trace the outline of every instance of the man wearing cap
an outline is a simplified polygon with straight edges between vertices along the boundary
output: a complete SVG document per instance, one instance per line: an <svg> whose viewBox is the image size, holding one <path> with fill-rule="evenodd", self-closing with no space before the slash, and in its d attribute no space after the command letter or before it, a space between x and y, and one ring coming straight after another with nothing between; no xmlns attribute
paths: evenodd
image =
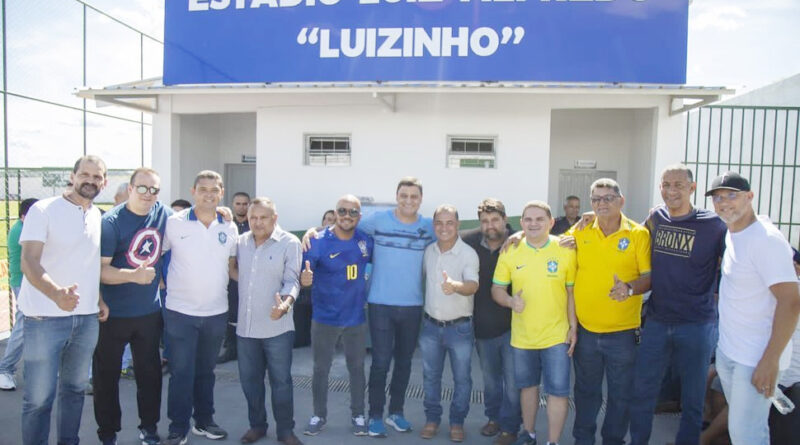
<svg viewBox="0 0 800 445"><path fill-rule="evenodd" d="M770 443L768 426L769 398L774 394L780 372L789 366L792 351L791 338L797 324L800 311L800 290L797 277L792 266L792 251L784 236L770 221L768 216L756 216L752 206L754 196L747 179L734 172L727 172L713 180L711 189L705 194L712 197L716 212L727 225L726 248L722 263L722 277L719 293L719 341L716 354L716 366L729 407L729 432L734 445L766 445Z"/></svg>

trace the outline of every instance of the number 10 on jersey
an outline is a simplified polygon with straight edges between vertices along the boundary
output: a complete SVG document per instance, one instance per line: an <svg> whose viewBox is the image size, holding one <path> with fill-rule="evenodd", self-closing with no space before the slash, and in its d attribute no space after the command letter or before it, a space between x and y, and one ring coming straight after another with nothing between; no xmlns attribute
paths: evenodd
<svg viewBox="0 0 800 445"><path fill-rule="evenodd" d="M356 280L358 276L358 265L356 264L350 264L352 265L347 265L346 271L347 275L347 280Z"/></svg>

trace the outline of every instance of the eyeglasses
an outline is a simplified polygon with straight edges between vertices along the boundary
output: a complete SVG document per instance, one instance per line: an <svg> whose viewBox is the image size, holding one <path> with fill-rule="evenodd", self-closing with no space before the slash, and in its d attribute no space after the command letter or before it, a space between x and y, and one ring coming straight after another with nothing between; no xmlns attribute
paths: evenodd
<svg viewBox="0 0 800 445"><path fill-rule="evenodd" d="M683 191L689 188L691 184L683 182L679 182L671 183L666 182L661 184L661 189L666 190L674 189L678 191Z"/></svg>
<svg viewBox="0 0 800 445"><path fill-rule="evenodd" d="M148 191L152 196L158 195L159 191L160 193L160 188L152 186L149 187L144 185L139 185L134 187L137 193L142 194L142 195L147 193Z"/></svg>
<svg viewBox="0 0 800 445"><path fill-rule="evenodd" d="M344 208L337 208L336 212L339 216L343 216L348 215L354 218L359 216L360 214L360 210L355 208L348 209Z"/></svg>
<svg viewBox="0 0 800 445"><path fill-rule="evenodd" d="M610 195L599 196L601 197L592 196L590 199L592 204L597 204L601 202L601 201L607 204L614 202L618 197L619 199L619 195L613 194L608 194Z"/></svg>
<svg viewBox="0 0 800 445"><path fill-rule="evenodd" d="M712 197L712 201L715 203L720 203L724 201L730 201L735 200L740 192L732 191L726 193L714 195Z"/></svg>

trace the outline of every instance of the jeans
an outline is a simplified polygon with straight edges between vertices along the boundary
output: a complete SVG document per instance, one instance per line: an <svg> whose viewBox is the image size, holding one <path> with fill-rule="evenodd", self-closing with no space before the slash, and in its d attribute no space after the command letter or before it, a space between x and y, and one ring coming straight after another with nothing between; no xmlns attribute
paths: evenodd
<svg viewBox="0 0 800 445"><path fill-rule="evenodd" d="M333 326L313 321L310 329L313 354L313 381L312 385L313 405L313 414L323 418L327 418L328 378L336 346L340 338L342 339L346 361L350 379L350 408L352 417L364 414L365 404L364 400L365 390L365 380L364 364L366 349L366 323L353 326Z"/></svg>
<svg viewBox="0 0 800 445"><path fill-rule="evenodd" d="M10 335L7 341L7 345L4 354L0 363L0 373L6 373L12 375L16 372L16 366L23 354L23 340L24 316L18 308L15 317L15 321ZM19 288L12 288L15 297L19 295Z"/></svg>
<svg viewBox="0 0 800 445"><path fill-rule="evenodd" d="M171 345L170 374L168 393L168 408L167 413L170 420L169 432L184 435L189 431L189 418L193 417L197 425L204 426L213 421L214 407L214 391L215 379L214 370L226 327L227 313L204 317L187 315L167 309L164 313L164 326L167 338Z"/></svg>
<svg viewBox="0 0 800 445"><path fill-rule="evenodd" d="M402 415L406 392L410 376L411 361L419 334L422 311L422 306L396 306L376 304L369 304L369 324L372 343L372 360L369 379L369 418L382 418L386 397L385 393L387 376L393 358L394 365L390 387L390 401L388 409L389 414L398 414Z"/></svg>
<svg viewBox="0 0 800 445"><path fill-rule="evenodd" d="M293 386L291 374L292 354L292 349L294 341L294 331L289 331L277 336L264 339L255 338L237 337L238 364L242 388L247 402L249 423L251 428L266 431L268 426L265 402L265 373L268 372L271 392L271 404L277 429L276 434L279 441L293 434L293 430L295 425L293 413Z"/></svg>
<svg viewBox="0 0 800 445"><path fill-rule="evenodd" d="M514 364L512 350L510 343L510 330L496 338L484 339L476 339L476 346L482 371L484 384L484 399L485 409L484 413L489 420L498 422L502 431L515 434L519 431L521 421L520 393L514 382Z"/></svg>
<svg viewBox="0 0 800 445"><path fill-rule="evenodd" d="M752 375L755 368L738 363L726 356L721 350L717 349L715 366L720 379L729 408L728 421L729 434L733 445L769 445L770 437L768 425L768 419L771 402L762 394L758 392L751 382Z"/></svg>
<svg viewBox="0 0 800 445"><path fill-rule="evenodd" d="M123 349L130 348L135 359L133 363L137 389L136 393L138 412L140 421L139 428L156 426L160 418L162 386L162 375L159 350L159 341L162 330L162 319L160 311L143 316L128 318L110 318L100 325L99 336L93 359L94 414L98 427L98 436L101 441L113 438L121 428L121 412L119 396L120 363L123 356Z"/></svg>
<svg viewBox="0 0 800 445"><path fill-rule="evenodd" d="M701 431L706 379L713 346L712 339L715 322L699 323L669 324L652 319L647 320L642 331L641 342L637 354L630 409L630 432L633 445L646 445L650 437L655 409L666 370L672 368L680 382L681 418L675 441L675 445L694 445L698 443Z"/></svg>
<svg viewBox="0 0 800 445"><path fill-rule="evenodd" d="M578 340L574 351L573 362L575 373L574 397L575 403L575 418L573 430L576 445L594 445L597 418L602 402L602 383L605 374L607 385L607 408L601 434L605 445L622 445L628 428L628 407L633 380L636 349L634 329L608 333L594 333L586 330L579 323L578 330Z"/></svg>
<svg viewBox="0 0 800 445"><path fill-rule="evenodd" d="M424 408L427 422L440 423L443 410L441 404L441 385L445 356L449 355L450 364L454 382L454 389L449 414L449 425L462 425L469 410L470 396L472 387L471 372L471 355L474 341L473 324L471 319L442 327L425 318L422 325L422 330L419 340L423 363Z"/></svg>
<svg viewBox="0 0 800 445"><path fill-rule="evenodd" d="M58 317L26 317L24 324L24 335L25 341L24 356L25 364L24 368L25 390L22 409L22 442L26 445L47 445L50 428L51 411L57 391L58 395L57 426L57 443L65 445L77 445L80 441L78 436L88 377L87 371L98 336L98 322L96 314Z"/></svg>

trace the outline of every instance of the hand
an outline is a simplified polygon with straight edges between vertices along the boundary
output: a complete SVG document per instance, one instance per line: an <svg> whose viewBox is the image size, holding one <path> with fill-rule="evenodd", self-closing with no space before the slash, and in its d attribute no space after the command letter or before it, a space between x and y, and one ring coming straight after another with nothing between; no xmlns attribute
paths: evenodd
<svg viewBox="0 0 800 445"><path fill-rule="evenodd" d="M303 236L301 241L303 252L307 252L311 247L311 239L316 238L318 233L316 228L309 228Z"/></svg>
<svg viewBox="0 0 800 445"><path fill-rule="evenodd" d="M522 313L525 308L525 301L521 297L523 291L520 290L512 296L511 304L511 308L514 312L518 313Z"/></svg>
<svg viewBox="0 0 800 445"><path fill-rule="evenodd" d="M306 287L310 287L313 283L313 272L310 267L310 261L306 260L305 263L305 268L301 271L300 276L300 280L301 286Z"/></svg>
<svg viewBox="0 0 800 445"><path fill-rule="evenodd" d="M271 320L277 320L279 319L288 312L288 306L282 299L279 293L276 292L275 297L274 295L275 300L275 304L272 308L270 315Z"/></svg>
<svg viewBox="0 0 800 445"><path fill-rule="evenodd" d="M98 318L99 322L103 322L107 321L108 318L110 313L109 308L105 302L101 299L98 302L98 309L99 307Z"/></svg>
<svg viewBox="0 0 800 445"><path fill-rule="evenodd" d="M138 284L145 285L152 283L155 278L155 269L152 267L146 267L145 264L141 264L134 272L134 282Z"/></svg>
<svg viewBox="0 0 800 445"><path fill-rule="evenodd" d="M59 287L55 295L50 298L57 304L60 309L71 313L78 305L80 297L76 290L78 286L76 283L66 288Z"/></svg>
<svg viewBox="0 0 800 445"><path fill-rule="evenodd" d="M501 248L501 252L507 252L511 246L517 247L524 238L524 232L520 231L509 236L506 240Z"/></svg>
<svg viewBox="0 0 800 445"><path fill-rule="evenodd" d="M577 246L575 238L571 236L562 235L559 239L559 246L562 247L575 250Z"/></svg>
<svg viewBox="0 0 800 445"><path fill-rule="evenodd" d="M568 331L565 343L569 344L569 348L567 352L568 356L572 358L577 340L577 331L575 327L570 327Z"/></svg>
<svg viewBox="0 0 800 445"><path fill-rule="evenodd" d="M442 290L445 295L450 295L456 292L456 289L459 283L457 281L450 279L446 271L443 271L443 281L441 285Z"/></svg>
<svg viewBox="0 0 800 445"><path fill-rule="evenodd" d="M779 362L762 358L759 362L752 375L751 382L758 392L763 394L765 398L770 398L773 394L777 384L777 378L779 367Z"/></svg>
<svg viewBox="0 0 800 445"><path fill-rule="evenodd" d="M233 219L233 213L229 207L224 206L220 206L216 208L216 212L221 215L223 219L227 222L231 222Z"/></svg>
<svg viewBox="0 0 800 445"><path fill-rule="evenodd" d="M630 288L628 284L620 280L616 274L614 274L614 284L609 293L609 296L613 299L620 302L627 300L630 296L628 292Z"/></svg>
<svg viewBox="0 0 800 445"><path fill-rule="evenodd" d="M595 216L593 211L583 213L575 229L581 230L590 225L594 222Z"/></svg>

